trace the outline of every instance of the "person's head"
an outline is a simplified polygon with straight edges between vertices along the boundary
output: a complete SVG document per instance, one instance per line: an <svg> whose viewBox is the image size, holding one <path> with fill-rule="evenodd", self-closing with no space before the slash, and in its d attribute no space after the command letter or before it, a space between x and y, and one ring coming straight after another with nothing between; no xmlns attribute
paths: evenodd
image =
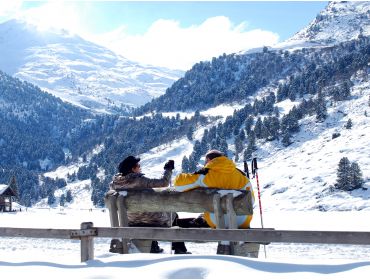
<svg viewBox="0 0 370 280"><path fill-rule="evenodd" d="M141 172L140 163L139 165L140 158L137 158L133 156L128 156L119 164L118 168L118 172L125 176L126 175L130 173L137 173Z"/></svg>
<svg viewBox="0 0 370 280"><path fill-rule="evenodd" d="M205 164L207 164L207 163L215 158L220 157L225 155L221 152L221 151L213 149L214 150L210 150L206 153L205 158Z"/></svg>

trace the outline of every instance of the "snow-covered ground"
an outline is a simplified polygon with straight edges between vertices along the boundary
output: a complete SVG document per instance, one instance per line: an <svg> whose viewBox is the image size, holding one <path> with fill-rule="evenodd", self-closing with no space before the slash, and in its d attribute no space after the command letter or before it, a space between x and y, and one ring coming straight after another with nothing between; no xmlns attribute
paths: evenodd
<svg viewBox="0 0 370 280"><path fill-rule="evenodd" d="M38 279L67 279L119 279L123 278L134 279L145 277L167 279L196 279L229 277L238 279L242 277L258 277L258 279L296 279L300 277L313 280L318 279L349 279L350 277L358 279L367 279L370 272L370 246L334 245L276 244L266 245L267 259L261 246L259 259L252 259L234 256L216 255L216 243L186 243L188 248L192 255L174 255L170 250L170 242L160 242L160 246L166 250L163 254L141 254L119 255L108 252L110 239L102 238L95 239L95 259L84 263L80 263L80 242L76 240L42 239L28 238L8 238L0 237L0 269L2 277L14 279L23 279L31 275ZM266 211L263 216L265 227L278 229L327 230L339 230L370 231L369 212L364 211L354 212L340 212ZM66 228L78 229L81 222L91 221L96 226L109 226L109 216L105 209L80 210L76 209L26 209L22 208L22 212L0 214L0 227ZM252 227L260 227L257 213L252 223Z"/></svg>

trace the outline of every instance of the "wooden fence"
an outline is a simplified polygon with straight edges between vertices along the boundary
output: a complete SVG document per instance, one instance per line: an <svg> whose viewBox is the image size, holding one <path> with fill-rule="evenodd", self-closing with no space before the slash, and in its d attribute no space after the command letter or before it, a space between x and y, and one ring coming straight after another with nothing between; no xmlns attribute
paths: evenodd
<svg viewBox="0 0 370 280"><path fill-rule="evenodd" d="M19 237L69 239L81 239L81 261L83 262L94 259L94 238L116 238L124 240L147 240L170 241L224 241L266 244L271 243L300 243L323 244L341 244L370 245L370 232L342 231L303 231L264 229L236 229L236 215L254 213L251 201L251 193L247 190L237 194L233 193L220 196L219 190L204 189L183 193L155 190L131 190L120 193L111 192L106 194L105 201L110 213L109 214L112 227L94 227L93 223L89 222L82 223L80 229L52 229L18 228L0 227L0 237ZM201 212L206 211L215 212L217 229L201 228L164 228L142 227L128 227L127 212L137 212L173 212L177 211L190 212ZM228 222L230 229L224 229L224 216Z"/></svg>
<svg viewBox="0 0 370 280"><path fill-rule="evenodd" d="M199 229L169 228L122 227L94 227L92 222L81 223L81 229L48 229L20 228L0 227L0 237L26 237L37 238L60 239L81 239L81 262L83 262L94 259L94 238L116 238L135 239L167 241L219 241L224 240L263 243L299 243L322 244L342 244L365 245L370 245L370 232L346 231L303 231L263 229L213 229L203 228ZM109 245L107 243L107 252Z"/></svg>

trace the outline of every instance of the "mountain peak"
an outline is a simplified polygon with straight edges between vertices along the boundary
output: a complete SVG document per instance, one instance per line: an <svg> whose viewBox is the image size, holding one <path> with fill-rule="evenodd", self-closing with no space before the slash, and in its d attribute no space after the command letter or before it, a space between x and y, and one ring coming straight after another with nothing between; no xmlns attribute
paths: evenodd
<svg viewBox="0 0 370 280"><path fill-rule="evenodd" d="M358 38L361 35L366 36L370 35L370 2L358 2L350 1L348 2L330 2L324 10L320 12L312 22L305 28L297 33L291 38L286 41L285 44L309 43L321 45L331 45Z"/></svg>
<svg viewBox="0 0 370 280"><path fill-rule="evenodd" d="M1 54L0 69L8 74L32 83L60 98L73 104L99 112L112 112L121 111L144 104L153 98L162 95L169 86L182 75L182 72L163 68L157 68L136 63L116 54L110 50L82 38L63 29L51 29L43 30L34 25L22 20L11 20L0 24L0 50Z"/></svg>

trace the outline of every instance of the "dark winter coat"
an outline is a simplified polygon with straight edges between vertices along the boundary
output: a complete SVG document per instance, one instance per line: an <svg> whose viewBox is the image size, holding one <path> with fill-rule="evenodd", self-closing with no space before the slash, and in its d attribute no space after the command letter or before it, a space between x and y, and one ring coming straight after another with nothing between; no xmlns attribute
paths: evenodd
<svg viewBox="0 0 370 280"><path fill-rule="evenodd" d="M131 173L125 176L119 173L114 176L113 180L110 184L110 189L118 191L123 191L127 189L131 189L135 188L139 189L152 188L159 188L168 186L173 172L167 169L161 179L151 179L146 177L141 173ZM168 227L172 225L171 217L171 213L165 212L142 212L140 213L128 213L129 226L151 226Z"/></svg>

